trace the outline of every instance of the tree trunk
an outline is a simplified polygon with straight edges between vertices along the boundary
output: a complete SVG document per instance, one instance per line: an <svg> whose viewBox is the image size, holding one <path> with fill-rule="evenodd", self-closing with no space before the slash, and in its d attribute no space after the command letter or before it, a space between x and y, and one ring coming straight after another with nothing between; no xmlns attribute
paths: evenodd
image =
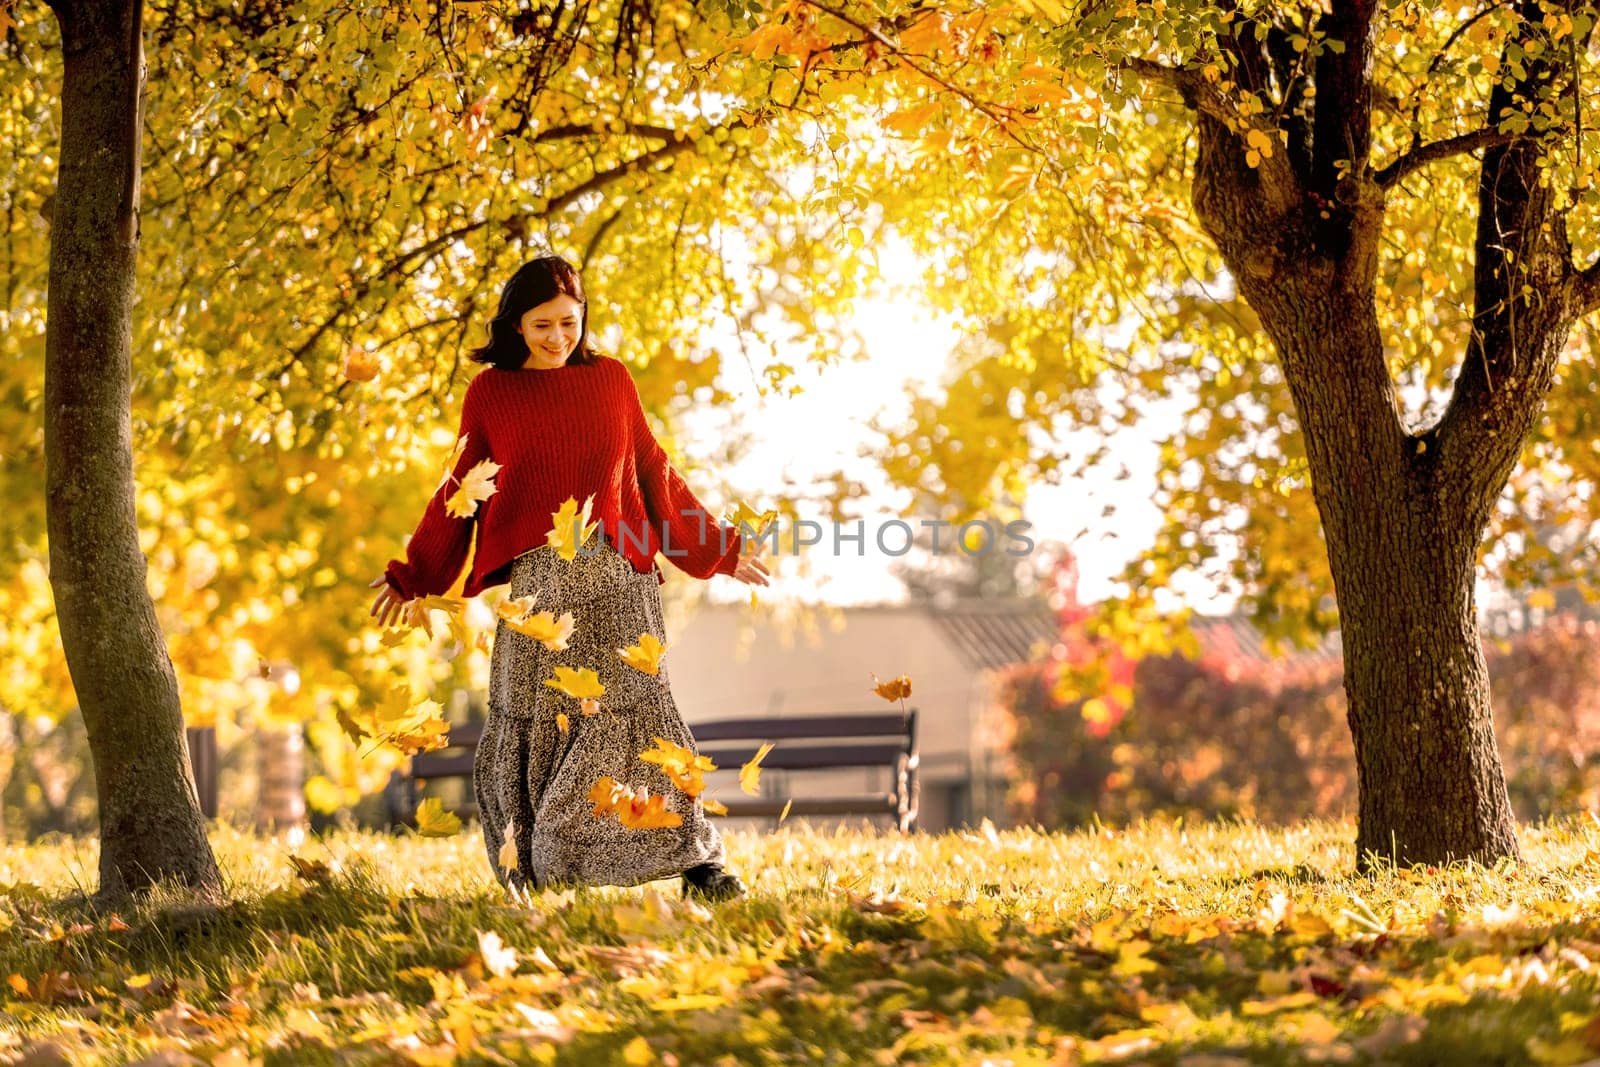
<svg viewBox="0 0 1600 1067"><path fill-rule="evenodd" d="M1468 859L1486 863L1519 855L1514 822L1492 726L1487 673L1475 613L1474 590L1478 542L1517 455L1520 434L1508 434L1468 472L1446 465L1437 428L1415 435L1404 427L1377 320L1375 277L1384 206L1382 192L1372 183L1345 185L1340 203L1305 195L1286 161L1275 159L1250 169L1236 139L1216 120L1201 114L1195 206L1277 349L1300 423L1335 587L1345 664L1345 683L1359 782L1358 868L1380 861L1438 865Z"/></svg>
<svg viewBox="0 0 1600 1067"><path fill-rule="evenodd" d="M1303 307L1271 316L1303 428L1339 609L1348 715L1358 768L1359 820L1356 847L1358 868L1380 861L1437 865L1469 859L1485 863L1519 855L1512 812L1493 729L1488 674L1478 628L1475 598L1477 547L1504 478L1470 496L1440 476L1433 434L1406 435L1395 418L1362 417L1362 390L1346 377L1309 374L1310 368L1335 366L1342 352L1366 349L1381 366L1381 344L1369 297L1336 286L1317 295L1323 315Z"/></svg>
<svg viewBox="0 0 1600 1067"><path fill-rule="evenodd" d="M214 892L221 883L194 794L175 675L146 585L147 565L138 541L130 425L131 312L134 295L144 71L140 0L56 0L64 57L59 174L53 216L49 283L45 397L46 492L51 579L63 645L95 763L100 834L100 893L112 897L148 887L159 878Z"/></svg>

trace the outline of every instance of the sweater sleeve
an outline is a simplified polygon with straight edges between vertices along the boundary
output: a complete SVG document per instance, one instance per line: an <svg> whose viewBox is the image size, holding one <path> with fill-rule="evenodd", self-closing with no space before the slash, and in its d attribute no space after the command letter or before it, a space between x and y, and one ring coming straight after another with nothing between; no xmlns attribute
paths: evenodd
<svg viewBox="0 0 1600 1067"><path fill-rule="evenodd" d="M491 458L474 394L470 387L465 398L457 442L460 454L449 475L429 500L421 520L406 546L406 560L390 560L385 573L389 585L401 596L408 600L419 596L443 594L452 586L467 561L475 526L486 502L480 502L473 515L463 518L450 516L446 503L456 491L462 478L478 463Z"/></svg>
<svg viewBox="0 0 1600 1067"><path fill-rule="evenodd" d="M717 522L677 472L651 430L632 376L623 366L636 465L642 495L651 528L663 537L662 554L681 570L697 578L708 579L715 574L732 574L738 565L742 544L737 527Z"/></svg>

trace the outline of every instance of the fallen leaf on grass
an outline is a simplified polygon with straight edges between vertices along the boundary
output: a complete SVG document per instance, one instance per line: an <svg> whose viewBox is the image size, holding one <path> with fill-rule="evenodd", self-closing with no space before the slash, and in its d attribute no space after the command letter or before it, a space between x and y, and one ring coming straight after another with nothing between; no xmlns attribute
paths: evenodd
<svg viewBox="0 0 1600 1067"><path fill-rule="evenodd" d="M485 968L491 975L501 978L507 977L514 973L518 964L518 955L515 949L505 945L497 933L479 931L477 935L479 947L479 955Z"/></svg>

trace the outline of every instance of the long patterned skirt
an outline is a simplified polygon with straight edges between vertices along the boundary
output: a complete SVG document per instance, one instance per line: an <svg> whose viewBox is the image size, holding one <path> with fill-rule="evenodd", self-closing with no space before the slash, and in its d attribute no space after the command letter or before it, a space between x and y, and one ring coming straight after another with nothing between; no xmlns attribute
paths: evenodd
<svg viewBox="0 0 1600 1067"><path fill-rule="evenodd" d="M577 624L565 650L557 652L499 621L492 651L488 716L475 759L474 785L490 864L501 882L513 886L636 884L677 874L699 863L723 863L723 842L698 803L681 794L658 767L638 759L659 737L692 749L694 742L673 701L665 659L654 677L618 659L617 650L637 644L644 632L666 641L656 574L639 572L597 535L571 562L544 545L517 558L510 573L510 597L535 596L534 609L572 613ZM681 814L681 827L628 829L614 815L596 816L588 797L596 780L606 777L668 797L668 809ZM605 688L600 714L584 716L577 700L545 684L559 666L594 669ZM509 827L514 837L517 865L509 871L497 862ZM567 732L560 730L557 713L566 714Z"/></svg>

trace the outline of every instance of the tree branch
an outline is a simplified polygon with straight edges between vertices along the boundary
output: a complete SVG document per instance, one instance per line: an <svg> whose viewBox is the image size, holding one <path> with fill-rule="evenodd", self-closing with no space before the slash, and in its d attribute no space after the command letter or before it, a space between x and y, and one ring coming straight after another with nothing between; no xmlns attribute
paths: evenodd
<svg viewBox="0 0 1600 1067"><path fill-rule="evenodd" d="M594 135L597 131L593 123L569 123L561 125L549 127L536 134L533 139L534 143L545 143L558 140L577 139ZM663 140L675 140L683 136L683 131L660 125L637 123L628 123L622 132Z"/></svg>
<svg viewBox="0 0 1600 1067"><path fill-rule="evenodd" d="M1541 147L1533 138L1524 137L1489 144L1484 153L1478 188L1478 215L1475 241L1473 330L1448 405L1438 425L1437 480L1442 491L1463 497L1482 512L1483 521L1514 467L1553 381L1554 371L1573 319L1572 294L1583 287L1575 280L1570 251L1561 235L1554 190L1541 180ZM1550 42L1539 0L1524 0L1516 6L1525 32L1547 46L1535 56L1524 56L1521 79L1495 84L1488 101L1488 115L1494 116L1541 97L1571 72L1572 54ZM1515 33L1505 47L1517 45Z"/></svg>
<svg viewBox="0 0 1600 1067"><path fill-rule="evenodd" d="M1600 259L1585 269L1574 273L1569 283L1569 303L1576 317L1582 317L1600 309Z"/></svg>
<svg viewBox="0 0 1600 1067"><path fill-rule="evenodd" d="M1398 184L1415 171L1429 164L1459 154L1475 152L1480 149L1498 145L1508 145L1523 135L1506 133L1490 127L1486 127L1412 148L1374 174L1374 179L1380 188L1387 189Z"/></svg>
<svg viewBox="0 0 1600 1067"><path fill-rule="evenodd" d="M1009 108L1000 107L984 100L940 75L928 66L919 62L878 29L860 21L846 13L815 0L800 1L846 24L892 52L909 68L962 100L995 123L1005 135L1023 149L1035 154L1042 154L1038 148L1017 133L1011 120L1005 113Z"/></svg>
<svg viewBox="0 0 1600 1067"><path fill-rule="evenodd" d="M1373 20L1377 5L1376 0L1339 0L1318 21L1326 24L1328 39L1344 44L1341 52L1327 46L1316 59L1314 80L1316 90L1312 124L1313 130L1312 189L1327 200L1334 201L1341 172L1338 162L1347 160L1352 174L1361 174L1366 168L1371 139Z"/></svg>

